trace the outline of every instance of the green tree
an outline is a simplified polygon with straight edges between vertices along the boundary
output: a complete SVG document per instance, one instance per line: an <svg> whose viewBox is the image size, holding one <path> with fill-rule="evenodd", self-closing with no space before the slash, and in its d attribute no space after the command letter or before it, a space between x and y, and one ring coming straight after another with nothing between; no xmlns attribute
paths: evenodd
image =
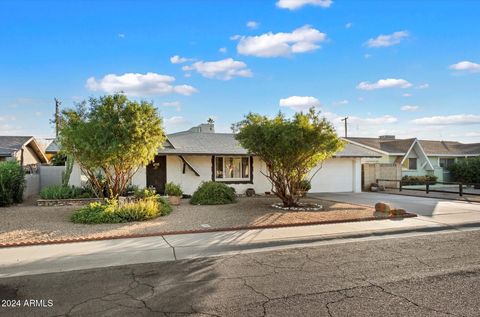
<svg viewBox="0 0 480 317"><path fill-rule="evenodd" d="M343 148L343 141L339 139L331 123L322 117L312 108L308 113L297 112L292 119L286 118L284 114L280 113L272 119L262 115L250 113L239 124L240 130L235 136L242 146L247 149L250 153L258 156L266 163L268 171L265 175L271 182L273 186L273 193L282 200L284 206L289 207L297 206L301 195L303 180L311 180L318 170L311 174L309 173L324 160L330 157Z"/></svg>
<svg viewBox="0 0 480 317"><path fill-rule="evenodd" d="M148 164L154 157L165 140L165 136L161 120L156 109L151 103L144 101L138 102L129 100L122 93L95 98L90 98L88 102L82 102L74 109L69 109L62 111L61 124L59 131L59 141L64 153L73 157L80 167L99 197L103 197L105 188L109 197L116 197L122 193L139 167Z"/></svg>

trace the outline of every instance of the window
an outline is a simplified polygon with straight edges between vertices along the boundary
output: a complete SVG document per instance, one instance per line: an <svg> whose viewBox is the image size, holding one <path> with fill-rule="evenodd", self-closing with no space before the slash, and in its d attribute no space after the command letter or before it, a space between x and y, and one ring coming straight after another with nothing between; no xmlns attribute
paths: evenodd
<svg viewBox="0 0 480 317"><path fill-rule="evenodd" d="M403 168L405 169L412 170L417 170L417 158L408 158L408 160L405 160L403 164Z"/></svg>
<svg viewBox="0 0 480 317"><path fill-rule="evenodd" d="M250 180L250 161L249 157L238 157L216 156L215 159L215 180L219 181Z"/></svg>
<svg viewBox="0 0 480 317"><path fill-rule="evenodd" d="M443 169L448 169L450 167L455 163L455 159L453 158L440 158L439 163L440 167L445 168Z"/></svg>

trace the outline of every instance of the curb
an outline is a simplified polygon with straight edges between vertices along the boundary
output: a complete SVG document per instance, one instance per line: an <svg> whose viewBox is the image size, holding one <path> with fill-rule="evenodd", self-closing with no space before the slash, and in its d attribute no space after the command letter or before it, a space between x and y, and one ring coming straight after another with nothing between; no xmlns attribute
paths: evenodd
<svg viewBox="0 0 480 317"><path fill-rule="evenodd" d="M172 231L141 234L114 235L110 236L85 238L58 239L38 241L30 241L14 243L0 243L0 249L5 248L29 246L59 244L81 242L112 240L132 238L157 237L164 236L184 234L206 233L217 232L227 232L243 230L268 229L306 226L345 223L384 220L401 220L407 218L417 217L417 214L407 212L404 216L390 216L383 218L374 217L347 219L349 220L337 220L317 221L301 223L264 225L217 228L194 230L190 230Z"/></svg>

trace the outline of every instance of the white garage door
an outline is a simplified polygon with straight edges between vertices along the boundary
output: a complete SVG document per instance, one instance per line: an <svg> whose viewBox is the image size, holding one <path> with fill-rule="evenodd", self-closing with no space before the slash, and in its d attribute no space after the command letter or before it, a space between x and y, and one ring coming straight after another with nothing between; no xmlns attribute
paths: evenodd
<svg viewBox="0 0 480 317"><path fill-rule="evenodd" d="M330 159L324 162L321 170L315 175L311 181L312 187L310 192L314 193L321 192L352 192L354 189L353 183L355 179L354 174L354 160L347 158L333 158L335 159Z"/></svg>

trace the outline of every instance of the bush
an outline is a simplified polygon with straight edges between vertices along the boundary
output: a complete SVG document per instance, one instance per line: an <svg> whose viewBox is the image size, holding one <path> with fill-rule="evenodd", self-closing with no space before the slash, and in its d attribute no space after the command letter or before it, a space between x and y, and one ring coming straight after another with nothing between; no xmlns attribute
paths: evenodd
<svg viewBox="0 0 480 317"><path fill-rule="evenodd" d="M308 192L311 188L311 182L308 180L302 180L300 183L300 187L302 191Z"/></svg>
<svg viewBox="0 0 480 317"><path fill-rule="evenodd" d="M154 188L145 188L139 189L138 187L134 189L134 197L140 199L154 198L158 198L159 196Z"/></svg>
<svg viewBox="0 0 480 317"><path fill-rule="evenodd" d="M67 199L88 198L96 197L93 192L87 188L81 188L73 186L53 185L45 187L41 190L40 195L41 199Z"/></svg>
<svg viewBox="0 0 480 317"><path fill-rule="evenodd" d="M465 183L475 183L480 184L480 157L470 158L458 161L452 165L449 169L453 181Z"/></svg>
<svg viewBox="0 0 480 317"><path fill-rule="evenodd" d="M204 205L208 205L227 204L236 202L235 189L226 185L225 184L211 181L206 182L202 182L192 196L190 203L193 204Z"/></svg>
<svg viewBox="0 0 480 317"><path fill-rule="evenodd" d="M168 182L165 186L165 194L169 196L175 196L179 197L183 195L183 192L180 186L181 185L176 184L172 182Z"/></svg>
<svg viewBox="0 0 480 317"><path fill-rule="evenodd" d="M437 180L437 177L433 175L427 175L423 176L406 176L402 177L402 185L422 185L431 184L435 184Z"/></svg>
<svg viewBox="0 0 480 317"><path fill-rule="evenodd" d="M91 224L108 223L119 223L137 221L142 221L151 219L169 214L172 210L168 202L161 198L148 198L140 200L126 203L120 206L116 200L109 200L105 203L95 202L74 212L71 217L71 221L75 223Z"/></svg>
<svg viewBox="0 0 480 317"><path fill-rule="evenodd" d="M19 203L23 201L23 194L25 186L25 174L23 169L18 163L13 161L7 162L0 162L0 206L8 206L12 204Z"/></svg>

